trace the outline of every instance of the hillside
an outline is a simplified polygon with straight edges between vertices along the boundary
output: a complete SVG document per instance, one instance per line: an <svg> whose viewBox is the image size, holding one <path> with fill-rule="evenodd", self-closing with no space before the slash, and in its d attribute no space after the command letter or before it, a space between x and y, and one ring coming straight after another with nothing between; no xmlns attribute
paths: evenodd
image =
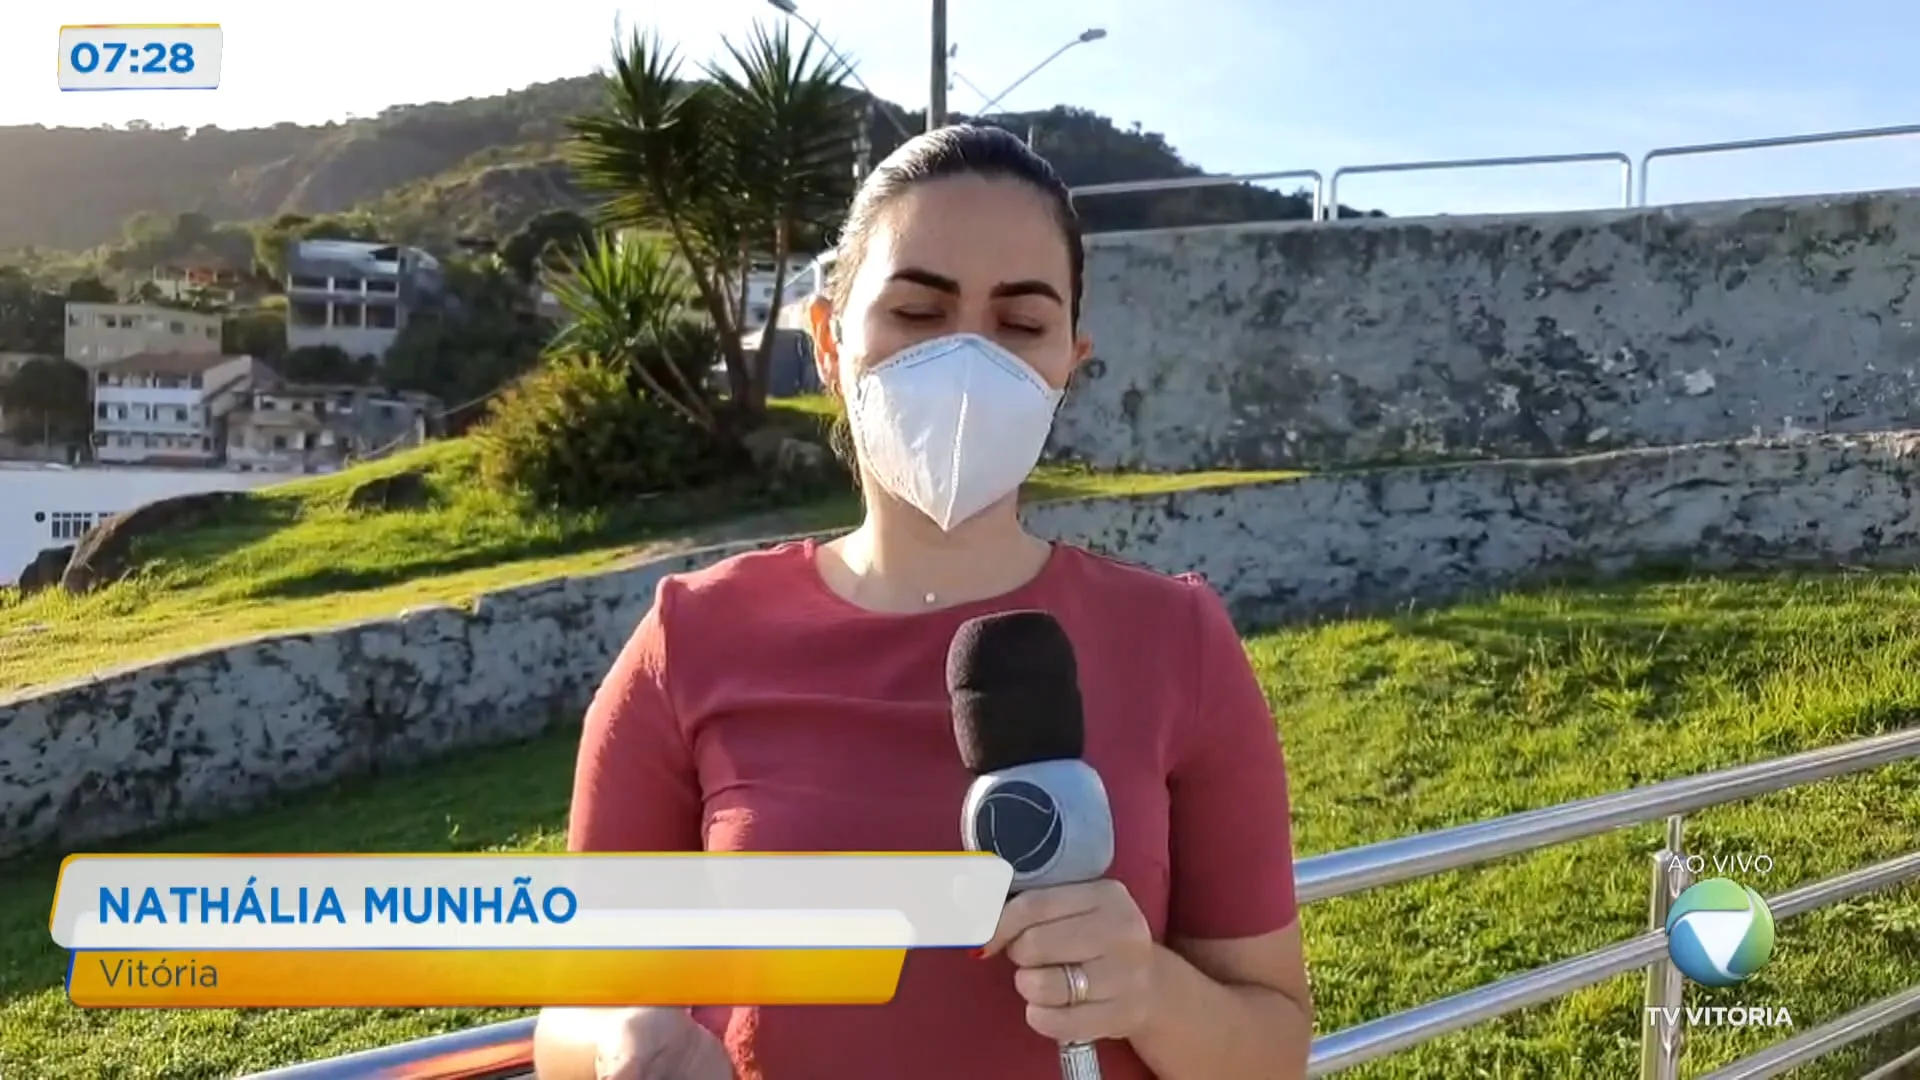
<svg viewBox="0 0 1920 1080"><path fill-rule="evenodd" d="M559 156L568 117L594 108L600 91L597 77L584 75L481 99L393 107L375 117L317 126L282 124L262 129L156 129L136 120L120 128L0 127L0 251L27 248L79 251L118 241L130 216L196 211L217 222L260 221L291 213L313 215L363 210L396 240L442 247L462 233L505 233L541 209L583 201ZM1123 130L1094 113L1063 106L1049 110L994 118L1015 131L1034 131L1036 144L1074 185L1195 175L1200 172L1158 134ZM1303 197L1245 187L1090 199L1085 211L1092 231L1218 221L1305 218L1308 204ZM873 133L879 154L891 150L894 132L880 123ZM896 109L916 131L924 122Z"/></svg>
<svg viewBox="0 0 1920 1080"><path fill-rule="evenodd" d="M594 78L584 77L533 86L496 97L390 108L376 117L318 126L283 124L264 129L148 129L137 121L120 130L28 127L0 128L0 249L32 246L71 250L117 240L123 220L142 211L170 215L193 209L217 221L267 219L283 213L322 214L349 210L408 184L462 168L477 155L511 146L524 155L553 156L568 116L592 107L599 89Z"/></svg>

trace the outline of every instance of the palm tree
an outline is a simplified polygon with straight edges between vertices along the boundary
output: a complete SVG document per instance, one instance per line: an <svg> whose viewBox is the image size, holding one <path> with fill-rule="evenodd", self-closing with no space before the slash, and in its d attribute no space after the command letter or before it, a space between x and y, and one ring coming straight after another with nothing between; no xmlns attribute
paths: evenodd
<svg viewBox="0 0 1920 1080"><path fill-rule="evenodd" d="M774 334L765 333L754 356L748 358L742 344L742 288L755 252L772 254L779 291L796 232L824 227L851 195L857 114L844 65L809 39L796 48L783 22L771 30L757 26L744 46L727 43L727 64L705 64L706 81L682 79L678 53L652 33L635 33L614 48L602 110L573 120L572 161L583 185L607 197L600 214L609 228L646 230L667 237L702 310L719 337L732 405L740 421L749 426L763 417Z"/></svg>
<svg viewBox="0 0 1920 1080"><path fill-rule="evenodd" d="M701 384L712 355L700 352L701 333L689 325L697 293L692 280L659 239L641 234L599 235L582 253L568 260L564 273L553 281L554 295L568 316L548 347L548 355L592 358L621 366L651 397L710 435L720 435L721 424Z"/></svg>
<svg viewBox="0 0 1920 1080"><path fill-rule="evenodd" d="M772 292L776 300L785 292L787 266L797 231L818 227L844 210L853 195L855 142L859 123L858 108L846 85L849 72L838 58L823 49L817 56L818 38L809 32L796 51L786 21L771 32L759 24L744 47L727 43L733 70L712 66L708 70L722 102L721 118L732 144L737 199L758 213L750 222L758 238L771 240L773 271ZM761 402L769 385L774 336L771 312L752 363L752 381Z"/></svg>

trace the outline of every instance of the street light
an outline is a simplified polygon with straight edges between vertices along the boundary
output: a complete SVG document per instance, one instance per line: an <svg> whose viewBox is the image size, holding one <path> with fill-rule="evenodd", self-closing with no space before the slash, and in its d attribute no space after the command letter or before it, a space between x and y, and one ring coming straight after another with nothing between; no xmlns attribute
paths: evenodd
<svg viewBox="0 0 1920 1080"><path fill-rule="evenodd" d="M1072 48L1101 40L1107 36L1107 31L1100 28L1090 28L1063 45L983 105L980 110L980 115L984 116L991 113L992 108L1021 85Z"/></svg>
<svg viewBox="0 0 1920 1080"><path fill-rule="evenodd" d="M877 111L881 112L903 140L911 139L912 135L859 76L853 64L837 51L815 23L801 14L793 0L767 0L768 4L785 15L801 23L809 32L810 37L820 43L835 60L842 64L852 82L870 97Z"/></svg>

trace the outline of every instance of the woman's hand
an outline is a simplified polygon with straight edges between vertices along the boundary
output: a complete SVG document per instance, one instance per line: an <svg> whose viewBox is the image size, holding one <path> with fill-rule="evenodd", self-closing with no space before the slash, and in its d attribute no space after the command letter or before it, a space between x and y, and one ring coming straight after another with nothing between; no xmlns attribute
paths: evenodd
<svg viewBox="0 0 1920 1080"><path fill-rule="evenodd" d="M1111 879L1039 889L1014 896L1006 905L994 937L982 951L984 956L1003 952L1016 965L1015 986L1027 1003L1027 1022L1037 1032L1057 1042L1089 1042L1104 1038L1129 1039L1144 1026L1151 1012L1157 948L1143 914L1123 885ZM1074 1002L1076 981L1085 1000Z"/></svg>
<svg viewBox="0 0 1920 1080"><path fill-rule="evenodd" d="M685 1008L635 1008L622 1013L597 1045L596 1080L736 1080L726 1049L712 1033L695 1021Z"/></svg>

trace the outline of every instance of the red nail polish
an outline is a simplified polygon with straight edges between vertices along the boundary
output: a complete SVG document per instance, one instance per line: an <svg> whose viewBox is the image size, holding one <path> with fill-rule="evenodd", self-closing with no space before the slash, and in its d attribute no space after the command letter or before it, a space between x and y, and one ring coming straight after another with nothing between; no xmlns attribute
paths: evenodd
<svg viewBox="0 0 1920 1080"><path fill-rule="evenodd" d="M970 950L970 955L975 959L984 959L989 955L985 947Z"/></svg>

